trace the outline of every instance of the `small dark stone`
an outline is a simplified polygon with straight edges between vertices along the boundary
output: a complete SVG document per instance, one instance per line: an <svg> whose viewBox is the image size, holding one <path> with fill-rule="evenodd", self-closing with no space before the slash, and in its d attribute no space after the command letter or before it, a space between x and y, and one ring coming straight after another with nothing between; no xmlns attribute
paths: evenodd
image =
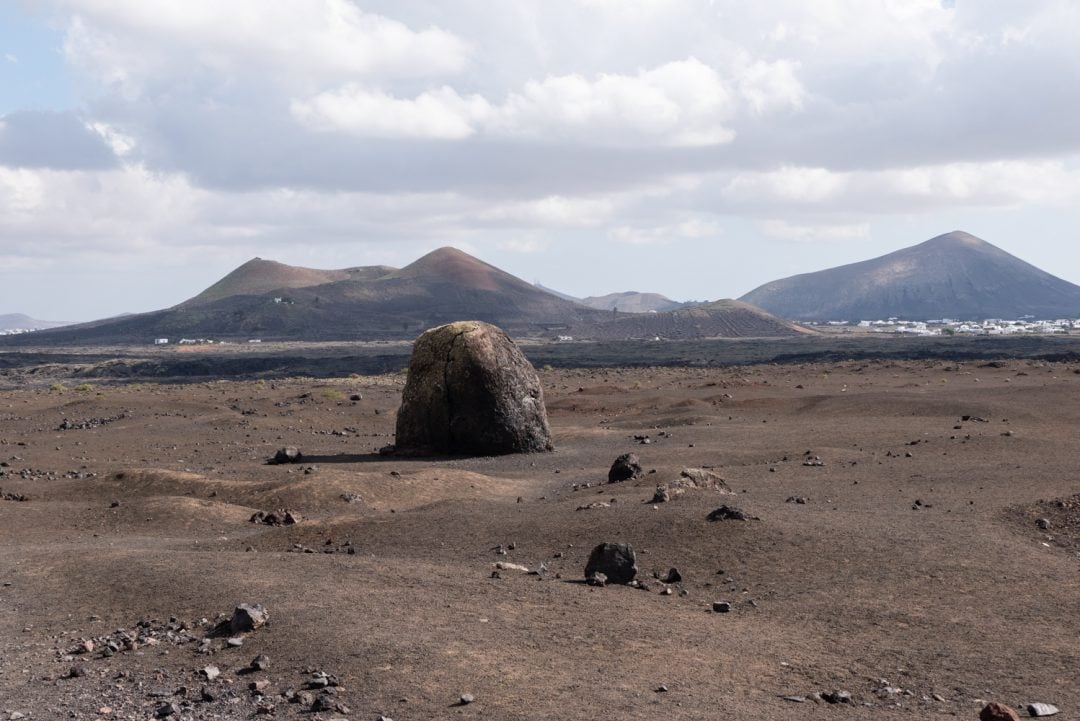
<svg viewBox="0 0 1080 721"><path fill-rule="evenodd" d="M621 544L603 543L598 545L592 550L585 568L585 575L586 579L597 574L603 574L609 583L627 584L637 575L636 556L630 544Z"/></svg>
<svg viewBox="0 0 1080 721"><path fill-rule="evenodd" d="M473 703L475 700L474 695L467 693L460 695L460 705L467 705Z"/></svg>
<svg viewBox="0 0 1080 721"><path fill-rule="evenodd" d="M659 579L661 582L670 584L682 582L682 577L677 568L671 567L663 577Z"/></svg>
<svg viewBox="0 0 1080 721"><path fill-rule="evenodd" d="M264 671L268 669L269 665L269 657L264 654L259 654L250 662L250 668L257 671Z"/></svg>
<svg viewBox="0 0 1080 721"><path fill-rule="evenodd" d="M830 704L852 704L853 702L850 692L839 690L835 690L830 692L823 692L821 696L823 700Z"/></svg>
<svg viewBox="0 0 1080 721"><path fill-rule="evenodd" d="M608 482L613 483L636 479L643 476L643 470L640 464L638 456L633 453L626 453L616 458L611 467L608 474Z"/></svg>
<svg viewBox="0 0 1080 721"><path fill-rule="evenodd" d="M711 521L730 520L748 521L751 520L760 520L760 519L745 512L737 508L724 505L709 513L707 520Z"/></svg>
<svg viewBox="0 0 1080 721"><path fill-rule="evenodd" d="M154 714L158 718L164 718L180 714L181 710L180 706L173 702L168 702L159 707Z"/></svg>

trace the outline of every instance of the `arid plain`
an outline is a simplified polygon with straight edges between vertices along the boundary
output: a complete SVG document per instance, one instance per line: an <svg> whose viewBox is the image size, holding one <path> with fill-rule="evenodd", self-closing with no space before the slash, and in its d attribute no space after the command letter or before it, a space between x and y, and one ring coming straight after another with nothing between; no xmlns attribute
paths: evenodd
<svg viewBox="0 0 1080 721"><path fill-rule="evenodd" d="M713 369L541 370L556 451L545 454L491 458L400 458L376 453L392 439L404 375L172 384L67 381L64 389L39 379L0 393L0 584L0 717L146 719L165 708L174 718L443 719L638 719L975 718L985 701L1054 703L1068 719L1080 712L1080 364L1025 360L962 363L935 360L766 365ZM632 543L649 590L582 583L588 551L601 542ZM722 476L735 494L693 489L666 503L650 503L656 485L676 479L683 468L708 468ZM250 633L217 635L213 627L242 603L264 605L270 622ZM624 452L636 452L648 474L639 480L607 485L608 466ZM338 707L314 712L301 695L319 671L327 674ZM301 515L293 526L252 523L252 514L283 508ZM736 506L760 520L705 520L720 505ZM265 464L282 446L298 446L305 457L300 464ZM853 703L828 704L813 694L847 690ZM653 578L675 567L683 581L666 585Z"/></svg>

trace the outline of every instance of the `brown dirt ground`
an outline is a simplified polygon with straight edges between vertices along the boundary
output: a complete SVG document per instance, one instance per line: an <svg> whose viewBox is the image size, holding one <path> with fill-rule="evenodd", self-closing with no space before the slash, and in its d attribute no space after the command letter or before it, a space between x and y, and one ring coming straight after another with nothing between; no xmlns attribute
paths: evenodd
<svg viewBox="0 0 1080 721"><path fill-rule="evenodd" d="M282 719L638 719L975 718L984 700L1054 703L1066 719L1080 715L1080 433L1080 370L1074 365L1009 360L994 367L933 362L877 362L710 369L542 371L557 451L549 454L495 458L398 459L373 452L391 439L403 377L95 386L81 391L35 387L0 392L0 490L14 499L0 502L0 720L16 711L31 719L149 718L167 700L180 704L182 719L248 719L257 711L248 683L266 679L265 700ZM589 549L604 541L633 543L644 578L677 566L685 580L672 593L580 584ZM112 655L70 653L82 639L100 639L144 621L161 633L171 617L188 635ZM235 649L214 638L209 656L196 651L213 622L242 602L264 604L272 618ZM694 490L656 507L647 502L658 482L675 479L683 467L711 467L739 496ZM281 695L302 685L314 669L337 675L345 711L310 713ZM601 486L612 459L633 450L652 473L640 481ZM285 528L251 524L253 511L299 510L302 522ZM835 689L852 692L851 707L781 699ZM709 510L732 502L762 520L707 522ZM300 466L262 464L283 445L298 445L308 458ZM500 560L550 569L544 577L491 569ZM272 660L265 672L241 673L260 652ZM196 673L207 664L220 667L222 677L207 685ZM58 431L63 421L112 420L102 425ZM710 611L718 599L734 604L727 614ZM807 450L826 465L803 466ZM198 701L205 684L218 700ZM77 664L86 675L63 678ZM575 510L598 500L610 506Z"/></svg>

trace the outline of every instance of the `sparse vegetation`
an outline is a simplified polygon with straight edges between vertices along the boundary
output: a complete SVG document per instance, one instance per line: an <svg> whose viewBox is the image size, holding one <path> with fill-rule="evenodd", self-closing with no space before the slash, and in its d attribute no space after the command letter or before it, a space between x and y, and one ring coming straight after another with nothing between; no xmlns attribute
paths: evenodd
<svg viewBox="0 0 1080 721"><path fill-rule="evenodd" d="M67 390L66 386L62 383L56 382L58 383L53 383L50 387L51 392L59 393L63 393Z"/></svg>
<svg viewBox="0 0 1080 721"><path fill-rule="evenodd" d="M88 383L84 382L75 386L73 390L77 392L84 393L88 393L94 390L93 386Z"/></svg>
<svg viewBox="0 0 1080 721"><path fill-rule="evenodd" d="M329 400L340 400L345 396L340 390L332 388L326 388L321 393L322 397Z"/></svg>

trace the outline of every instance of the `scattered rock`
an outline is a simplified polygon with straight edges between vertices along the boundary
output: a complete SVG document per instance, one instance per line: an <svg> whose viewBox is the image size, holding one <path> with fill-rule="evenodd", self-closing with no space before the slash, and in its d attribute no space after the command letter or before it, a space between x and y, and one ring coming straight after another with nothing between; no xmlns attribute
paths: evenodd
<svg viewBox="0 0 1080 721"><path fill-rule="evenodd" d="M980 712L979 717L980 721L1019 721L1019 717L1013 709L1006 705L995 702L990 702Z"/></svg>
<svg viewBox="0 0 1080 721"><path fill-rule="evenodd" d="M269 613L261 604L240 604L234 611L229 623L229 629L233 634L252 631L264 625L269 620Z"/></svg>
<svg viewBox="0 0 1080 721"><path fill-rule="evenodd" d="M605 574L599 572L595 572L592 574L586 576L586 583L591 586L602 587L606 586L607 578Z"/></svg>
<svg viewBox="0 0 1080 721"><path fill-rule="evenodd" d="M278 450L268 464L289 464L302 462L303 456L302 452L296 447L285 447Z"/></svg>
<svg viewBox="0 0 1080 721"><path fill-rule="evenodd" d="M440 453L494 455L548 451L552 449L542 390L536 371L507 334L495 326L479 321L460 321L426 331L415 341L396 425L396 451L411 453Z"/></svg>
<svg viewBox="0 0 1080 721"><path fill-rule="evenodd" d="M637 479L644 475L638 456L634 453L626 453L616 458L609 470L608 477L608 483L614 483Z"/></svg>
<svg viewBox="0 0 1080 721"><path fill-rule="evenodd" d="M294 525L302 520L302 516L299 512L286 509L280 509L275 511L257 511L250 517L249 521L253 523L260 523L265 525L278 526Z"/></svg>
<svg viewBox="0 0 1080 721"><path fill-rule="evenodd" d="M173 702L168 702L157 708L155 715L158 718L165 718L176 715L181 714L181 709L179 705Z"/></svg>
<svg viewBox="0 0 1080 721"><path fill-rule="evenodd" d="M461 705L469 705L475 701L474 695L467 693L461 695L459 700Z"/></svg>
<svg viewBox="0 0 1080 721"><path fill-rule="evenodd" d="M1032 703L1027 705L1026 709L1029 715L1033 717L1042 717L1055 715L1059 713L1059 709L1051 704L1039 703Z"/></svg>
<svg viewBox="0 0 1080 721"><path fill-rule="evenodd" d="M207 666L200 670L200 672L204 678L208 681L213 681L220 676L220 671L218 667L214 666Z"/></svg>
<svg viewBox="0 0 1080 721"><path fill-rule="evenodd" d="M686 468L681 471L679 478L658 486L651 502L656 503L666 502L688 491L698 489L712 490L722 493L732 493L731 489L723 478L718 474L707 469L695 468Z"/></svg>
<svg viewBox="0 0 1080 721"><path fill-rule="evenodd" d="M361 494L353 492L348 492L340 494L340 499L348 503L363 503L363 497Z"/></svg>
<svg viewBox="0 0 1080 721"><path fill-rule="evenodd" d="M793 503L802 505L808 503L808 498L800 496L789 496L785 502L788 503Z"/></svg>
<svg viewBox="0 0 1080 721"><path fill-rule="evenodd" d="M1051 522L1046 517L1041 517L1036 519L1036 524L1039 529L1043 530L1047 530L1051 527Z"/></svg>
<svg viewBox="0 0 1080 721"><path fill-rule="evenodd" d="M726 601L716 601L712 603L712 608L713 612L718 613L726 613L730 612L731 608L731 603Z"/></svg>
<svg viewBox="0 0 1080 721"><path fill-rule="evenodd" d="M821 693L821 698L829 704L852 704L853 700L850 692L841 690L833 690L835 691Z"/></svg>
<svg viewBox="0 0 1080 721"><path fill-rule="evenodd" d="M658 578L662 583L673 584L682 582L682 577L677 568L671 567L664 576Z"/></svg>
<svg viewBox="0 0 1080 721"><path fill-rule="evenodd" d="M724 505L708 513L707 520L711 521L732 520L744 521L755 520L760 520L758 517L751 515L740 509L730 506Z"/></svg>
<svg viewBox="0 0 1080 721"><path fill-rule="evenodd" d="M257 671L266 671L269 667L269 657L264 654L259 654L251 661L250 666L251 669Z"/></svg>
<svg viewBox="0 0 1080 721"><path fill-rule="evenodd" d="M671 493L667 486L662 484L657 486L653 496L649 503L654 503L652 504L669 502L672 497Z"/></svg>
<svg viewBox="0 0 1080 721"><path fill-rule="evenodd" d="M602 543L596 546L591 552L585 568L585 574L586 580L597 574L604 574L608 583L626 584L633 580L637 573L635 552L629 544Z"/></svg>

